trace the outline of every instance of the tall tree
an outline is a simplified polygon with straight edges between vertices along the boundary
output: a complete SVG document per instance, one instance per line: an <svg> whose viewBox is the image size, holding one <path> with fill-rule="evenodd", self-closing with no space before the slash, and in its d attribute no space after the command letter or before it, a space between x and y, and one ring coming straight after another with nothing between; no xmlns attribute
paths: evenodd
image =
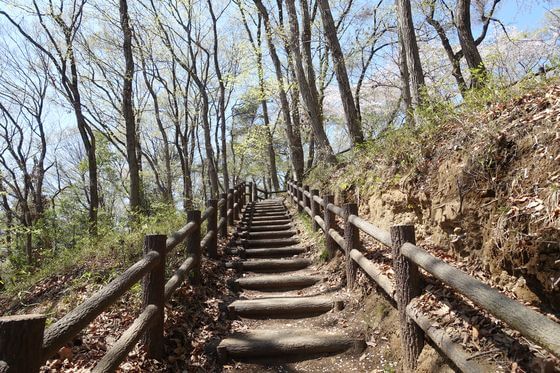
<svg viewBox="0 0 560 373"><path fill-rule="evenodd" d="M174 43L174 39L170 30L170 26L164 24L155 4L154 0L150 0L151 6L160 34L162 41L171 54L173 59L187 72L197 88L201 99L200 115L202 126L204 141L205 156L208 167L208 173L212 196L217 196L219 192L219 181L214 152L212 144L209 114L210 101L207 80L207 72L209 65L210 53L202 46L200 33L193 34L193 8L191 4L183 3L167 2L171 10L171 15L177 22L186 36L181 38L186 44L187 53L188 57L183 55L180 51L183 47L179 47ZM196 63L202 59L202 71L199 71ZM186 19L183 18L183 10L186 15ZM199 52L204 58L199 57Z"/></svg>
<svg viewBox="0 0 560 373"><path fill-rule="evenodd" d="M294 174L295 180L303 180L304 164L303 149L301 141L301 137L299 127L299 120L295 124L292 120L290 109L290 105L287 97L283 69L273 39L272 28L267 10L261 0L253 0L263 19L268 48L273 63L278 84L278 93L280 101L283 118L286 130L286 134L290 151L290 157Z"/></svg>
<svg viewBox="0 0 560 373"><path fill-rule="evenodd" d="M313 129L317 152L318 159L331 163L336 163L336 158L326 134L323 124L322 114L319 105L316 88L312 87L316 82L311 77L307 76L300 47L299 38L300 35L298 18L294 0L286 0L290 31L289 36L289 46L293 59L294 68L297 79L299 91L303 100L304 105ZM312 61L307 61L307 72L312 69L309 65Z"/></svg>
<svg viewBox="0 0 560 373"><path fill-rule="evenodd" d="M278 173L276 163L276 155L273 144L273 137L270 128L270 119L267 100L266 85L264 73L262 49L262 16L259 12L258 18L256 40L253 36L248 24L246 15L242 4L238 3L242 18L243 23L253 50L256 59L258 82L259 80L259 98L261 105L262 112L265 130L265 134L267 145L269 177L275 190L279 190L279 186Z"/></svg>
<svg viewBox="0 0 560 373"><path fill-rule="evenodd" d="M396 0L397 11L398 33L404 54L401 59L406 60L406 64L408 72L410 84L411 102L414 111L422 102L423 89L425 84L422 66L421 64L416 36L412 16L410 0Z"/></svg>
<svg viewBox="0 0 560 373"><path fill-rule="evenodd" d="M38 19L43 33L48 41L41 40L32 36L6 12L0 9L0 12L18 31L29 42L48 57L58 74L62 91L71 105L73 110L82 142L87 155L88 165L88 177L89 193L87 197L90 228L91 233L96 234L97 230L97 220L99 204L97 159L96 152L96 141L94 133L85 116L83 106L80 89L80 75L78 69L74 42L78 36L83 16L83 9L87 0L72 0L72 6L64 7L62 3L57 9L50 1L46 10L41 10L36 0L32 0L34 13ZM60 41L55 35L57 31L62 33L64 41ZM52 22L53 26L47 25L47 19ZM71 9L69 14L64 13L65 9ZM54 52L50 52L48 48L52 48Z"/></svg>
<svg viewBox="0 0 560 373"><path fill-rule="evenodd" d="M468 66L471 70L472 74L472 80L473 86L483 86L486 74L486 68L482 60L472 33L470 12L471 2L470 0L457 0L455 19L457 26L458 35L462 51Z"/></svg>
<svg viewBox="0 0 560 373"><path fill-rule="evenodd" d="M325 36L328 41L333 59L336 76L338 83L340 96L343 106L348 129L353 145L363 142L363 135L358 111L353 97L352 90L349 80L344 57L337 34L337 30L333 18L328 0L318 0L322 19Z"/></svg>
<svg viewBox="0 0 560 373"><path fill-rule="evenodd" d="M217 22L218 20L214 12L212 5L212 0L208 0L208 6L212 21L213 43L213 55L214 67L219 88L218 109L219 114L218 117L219 125L221 133L221 157L224 191L229 190L229 177L227 159L226 121L226 88L219 61L219 43L217 27Z"/></svg>
<svg viewBox="0 0 560 373"><path fill-rule="evenodd" d="M2 205L6 215L8 228L12 228L14 217L18 220L24 236L24 248L29 266L34 264L34 250L33 239L36 224L44 215L46 202L44 196L45 173L51 167L45 165L47 152L47 137L45 125L47 94L49 88L48 63L43 56L35 54L28 46L11 43L23 54L7 52L4 61L4 71L11 73L0 75L0 145L0 165L6 172L0 172L0 194L2 194ZM9 200L15 201L11 207Z"/></svg>
<svg viewBox="0 0 560 373"><path fill-rule="evenodd" d="M137 134L136 123L134 114L132 84L134 77L134 63L132 47L132 30L130 25L127 0L119 0L120 25L123 32L123 43L122 48L125 61L125 66L122 95L122 111L125 123L127 160L129 171L129 182L130 188L129 192L130 202L130 207L132 212L139 212L142 204L142 189L139 168L139 161L137 155Z"/></svg>

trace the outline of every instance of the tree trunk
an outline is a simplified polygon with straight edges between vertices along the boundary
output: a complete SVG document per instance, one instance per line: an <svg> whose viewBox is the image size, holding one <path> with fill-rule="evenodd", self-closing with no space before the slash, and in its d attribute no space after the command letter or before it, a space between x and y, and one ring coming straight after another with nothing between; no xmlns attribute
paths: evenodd
<svg viewBox="0 0 560 373"><path fill-rule="evenodd" d="M332 15L328 0L319 0L319 4L323 25L325 35L329 44L334 64L334 69L338 83L339 91L345 114L348 129L353 145L363 142L363 135L358 111L356 107L351 88L346 67L343 53L338 39L337 32Z"/></svg>
<svg viewBox="0 0 560 373"><path fill-rule="evenodd" d="M405 52L410 84L411 102L414 110L421 105L423 90L425 84L424 79L414 27L410 0L397 0L397 17L399 33Z"/></svg>
<svg viewBox="0 0 560 373"><path fill-rule="evenodd" d="M317 155L318 159L332 164L336 163L336 159L329 141L324 130L321 112L317 99L316 89L311 88L311 84L315 84L315 81L310 82L306 76L301 51L299 45L299 28L296 8L293 0L287 0L286 2L289 19L290 28L289 45L293 59L295 71L298 83L298 87L306 110L310 119L315 136L317 148Z"/></svg>
<svg viewBox="0 0 560 373"><path fill-rule="evenodd" d="M132 50L132 31L129 23L128 6L126 0L119 0L120 23L124 38L123 43L123 51L125 62L125 67L123 83L122 102L122 110L125 122L126 136L126 146L127 160L130 176L130 186L129 197L130 209L133 214L139 212L142 204L140 175L139 170L139 164L137 154L137 140L136 125L133 106L132 89L132 83L134 76L134 64Z"/></svg>
<svg viewBox="0 0 560 373"><path fill-rule="evenodd" d="M439 37L443 47L452 66L452 74L456 81L460 92L463 96L466 89L466 84L461 70L460 61L461 55L454 52L450 42L447 36L445 31L440 22L434 19L435 5L435 0L429 5L431 6L430 11L426 18L427 22L435 29Z"/></svg>
<svg viewBox="0 0 560 373"><path fill-rule="evenodd" d="M410 83L406 52L405 50L403 37L401 35L401 31L402 30L398 29L399 53L399 66L401 82L401 96L403 100L404 109L406 121L406 124L413 125L414 121L412 114L412 104L410 88Z"/></svg>
<svg viewBox="0 0 560 373"><path fill-rule="evenodd" d="M257 65L262 109L267 141L267 153L268 151L270 177L275 190L279 190L279 186L278 173L276 163L276 156L273 144L273 137L270 128L270 120L267 103L262 55L261 40L261 34L260 21L257 33L257 44L256 48Z"/></svg>
<svg viewBox="0 0 560 373"><path fill-rule="evenodd" d="M311 169L311 168L313 165L314 159L315 145L314 136L312 132L310 134L309 141L308 154L307 165L307 169Z"/></svg>
<svg viewBox="0 0 560 373"><path fill-rule="evenodd" d="M223 190L226 191L229 189L229 177L227 161L227 152L226 129L226 117L225 88L220 67L218 56L218 44L217 21L215 14L213 10L211 0L208 0L208 4L213 23L213 35L214 43L213 47L214 51L213 55L214 65L219 86L218 108L219 112L219 123L221 134L221 152L222 154L221 159L223 179Z"/></svg>
<svg viewBox="0 0 560 373"><path fill-rule="evenodd" d="M147 72L147 67L140 47L140 52L142 67L143 78L153 103L156 123L162 137L163 147L163 152L165 172L165 180L162 192L163 200L167 203L173 205L173 185L171 166L171 154L168 135L161 117L159 101L157 94L154 89L153 83L149 78ZM154 169L154 173L158 172Z"/></svg>
<svg viewBox="0 0 560 373"><path fill-rule="evenodd" d="M456 5L455 20L457 27L460 44L468 66L470 68L472 77L472 85L475 87L480 87L485 84L486 70L485 66L483 62L472 34L470 15L471 0L458 0Z"/></svg>
<svg viewBox="0 0 560 373"><path fill-rule="evenodd" d="M286 128L286 133L290 150L290 156L292 165L296 180L302 180L304 168L303 150L299 128L299 123L294 123L291 116L290 107L285 88L282 66L275 47L272 37L272 30L267 10L260 0L253 0L263 18L268 46L273 63L279 87L279 95L282 113ZM282 24L282 18L279 23Z"/></svg>

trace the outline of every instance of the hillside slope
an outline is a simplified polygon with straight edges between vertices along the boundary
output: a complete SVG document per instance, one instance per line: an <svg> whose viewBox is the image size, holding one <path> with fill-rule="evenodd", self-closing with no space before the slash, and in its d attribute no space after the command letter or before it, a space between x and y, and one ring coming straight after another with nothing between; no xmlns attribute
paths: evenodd
<svg viewBox="0 0 560 373"><path fill-rule="evenodd" d="M558 315L560 308L560 104L560 83L553 81L539 84L521 94L510 88L506 96L489 103L467 103L458 108L430 108L429 119L421 128L386 131L379 139L350 154L330 173L318 168L310 173L305 182L315 188L334 193L337 204L358 201L361 215L383 228L406 222L415 224L420 243L453 256L458 262L467 263L470 271L480 271L496 285L511 293L521 301L539 306Z"/></svg>

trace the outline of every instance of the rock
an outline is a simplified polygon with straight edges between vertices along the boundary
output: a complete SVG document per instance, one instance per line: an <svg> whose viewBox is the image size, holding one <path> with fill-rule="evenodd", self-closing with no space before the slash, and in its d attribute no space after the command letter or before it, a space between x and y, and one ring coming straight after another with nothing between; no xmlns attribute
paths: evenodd
<svg viewBox="0 0 560 373"><path fill-rule="evenodd" d="M531 303L540 303L539 297L533 292L529 288L526 283L526 280L522 277L520 277L515 284L512 289L514 293L520 300Z"/></svg>
<svg viewBox="0 0 560 373"><path fill-rule="evenodd" d="M66 347L62 347L58 352L58 354L61 360L63 360L67 359L70 361L72 360L73 354L72 350L70 347L64 346Z"/></svg>

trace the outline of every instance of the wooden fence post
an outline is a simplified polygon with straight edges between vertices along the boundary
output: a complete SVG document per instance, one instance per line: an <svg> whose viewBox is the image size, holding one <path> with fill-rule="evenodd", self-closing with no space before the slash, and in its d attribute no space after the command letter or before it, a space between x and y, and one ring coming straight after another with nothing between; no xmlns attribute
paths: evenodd
<svg viewBox="0 0 560 373"><path fill-rule="evenodd" d="M257 184L255 183L253 187L253 202L258 202L258 195Z"/></svg>
<svg viewBox="0 0 560 373"><path fill-rule="evenodd" d="M249 188L248 199L249 203L253 202L253 182L249 182Z"/></svg>
<svg viewBox="0 0 560 373"><path fill-rule="evenodd" d="M143 288L143 301L142 310L149 305L154 305L158 307L157 314L151 327L145 333L142 341L147 351L148 358L161 359L163 355L164 333L164 306L165 300L164 296L165 284L165 279L166 235L146 235L144 239L144 244L143 249L144 255L152 251L157 251L160 255L160 260L151 271L144 276L142 284Z"/></svg>
<svg viewBox="0 0 560 373"><path fill-rule="evenodd" d="M227 223L230 227L234 225L234 212L233 208L234 204L234 189L230 189L228 190L227 201L227 210L231 210L231 214L227 217Z"/></svg>
<svg viewBox="0 0 560 373"><path fill-rule="evenodd" d="M198 210L191 210L187 212L187 217L189 222L194 222L196 225L196 229L187 237L186 241L187 255L192 256L194 261L193 266L191 273L191 283L196 286L202 282L201 275L201 248L200 244L201 236L201 212Z"/></svg>
<svg viewBox="0 0 560 373"><path fill-rule="evenodd" d="M335 215L326 207L330 203L334 203L334 195L327 195L323 197L324 218L325 227L325 235L326 247L328 254L328 260L332 259L336 253L336 244L334 240L329 233L329 229L334 228L335 220Z"/></svg>
<svg viewBox="0 0 560 373"><path fill-rule="evenodd" d="M27 315L17 315L0 317L0 365L0 371L12 373L27 372L33 373L38 372L41 365L42 348L46 316L38 314L29 314Z"/></svg>
<svg viewBox="0 0 560 373"><path fill-rule="evenodd" d="M224 224L220 227L220 231L219 233L221 238L226 238L227 236L227 226L228 222L227 213L227 195L226 193L222 193L221 195L220 193L220 200L223 200L223 203L220 208L220 220L224 218Z"/></svg>
<svg viewBox="0 0 560 373"><path fill-rule="evenodd" d="M234 221L235 221L239 220L240 216L240 190L239 185L235 187L234 192L234 201L233 199L234 207L233 211L234 213Z"/></svg>
<svg viewBox="0 0 560 373"><path fill-rule="evenodd" d="M414 371L417 366L417 359L424 345L424 335L422 329L410 318L406 315L406 307L413 298L419 296L421 292L420 277L418 266L401 254L401 248L403 244L407 242L415 244L415 231L413 225L397 225L390 228L391 235L393 266L395 277L396 300L399 314L401 334L401 343L404 359L405 370Z"/></svg>
<svg viewBox="0 0 560 373"><path fill-rule="evenodd" d="M299 203L303 201L303 192L302 183L298 181L296 189L297 197L297 209L298 213L303 211L303 207Z"/></svg>
<svg viewBox="0 0 560 373"><path fill-rule="evenodd" d="M312 225L313 231L318 231L319 229L319 225L316 221L314 217L319 215L320 209L320 205L315 201L313 197L319 195L319 190L315 189L314 189L312 190L311 191L311 197L310 201L311 205L311 215Z"/></svg>
<svg viewBox="0 0 560 373"><path fill-rule="evenodd" d="M217 252L217 239L218 235L217 228L217 218L218 200L214 199L207 200L207 207L212 207L214 211L208 215L207 222L207 232L213 231L214 233L213 237L209 240L207 248L208 257L212 259L216 259L218 257Z"/></svg>
<svg viewBox="0 0 560 373"><path fill-rule="evenodd" d="M349 222L349 215L354 215L358 216L358 205L354 203L349 203L343 205L343 210L345 222L344 231L344 236L346 244L345 250L346 270L347 288L353 289L355 282L357 270L357 265L351 257L349 252L353 249L360 249L361 245L359 231L359 229Z"/></svg>
<svg viewBox="0 0 560 373"><path fill-rule="evenodd" d="M303 193L303 199L305 208L306 207L311 208L311 202L310 198L305 195L305 193ZM310 189L311 188L307 185L304 185L304 192L308 192L309 194Z"/></svg>
<svg viewBox="0 0 560 373"><path fill-rule="evenodd" d="M294 204L294 194L293 181L289 181L288 183L288 187L290 199L291 203Z"/></svg>
<svg viewBox="0 0 560 373"><path fill-rule="evenodd" d="M241 198L240 209L238 210L242 211L241 210L246 204L246 184L247 183L243 182L241 188L240 187L241 193Z"/></svg>

